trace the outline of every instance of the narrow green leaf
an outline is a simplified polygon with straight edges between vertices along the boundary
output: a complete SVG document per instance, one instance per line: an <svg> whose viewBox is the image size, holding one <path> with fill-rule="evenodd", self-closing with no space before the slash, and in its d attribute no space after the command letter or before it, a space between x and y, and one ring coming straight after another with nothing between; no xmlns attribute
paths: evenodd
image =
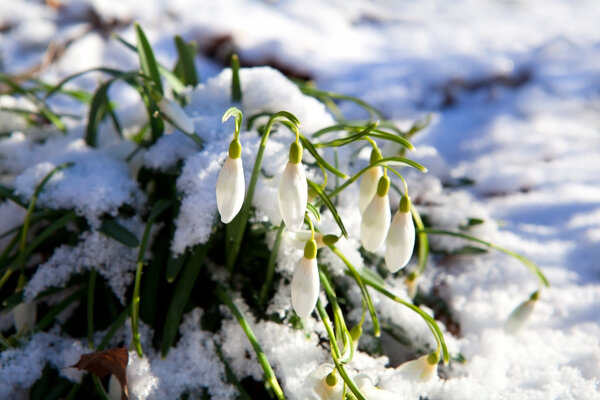
<svg viewBox="0 0 600 400"><path fill-rule="evenodd" d="M134 27L136 34L137 46L142 72L151 79L154 85L153 89L164 95L162 83L153 51L143 30L138 23L134 23Z"/></svg>
<svg viewBox="0 0 600 400"><path fill-rule="evenodd" d="M186 255L180 255L176 257L170 256L167 262L166 275L167 282L171 283L176 279L181 269L184 264L186 259Z"/></svg>
<svg viewBox="0 0 600 400"><path fill-rule="evenodd" d="M344 237L348 238L348 234L341 218L339 215L335 206L329 197L318 184L308 179L307 180L308 184L317 194L330 211L336 222L338 226L339 226Z"/></svg>
<svg viewBox="0 0 600 400"><path fill-rule="evenodd" d="M86 289L82 288L73 293L55 306L39 320L35 328L36 331L42 331L50 326L58 314L68 307L69 305L83 297L86 293Z"/></svg>
<svg viewBox="0 0 600 400"><path fill-rule="evenodd" d="M118 70L109 68L99 67L101 68L94 68L88 69L75 73L64 78L58 83L50 90L46 93L45 97L46 99L50 97L59 92L69 92L62 90L63 86L70 81L78 77L91 72L103 72L113 76L113 77L119 75L123 74L123 71Z"/></svg>
<svg viewBox="0 0 600 400"><path fill-rule="evenodd" d="M307 203L307 209L314 217L317 222L320 222L321 218L319 210L311 203Z"/></svg>
<svg viewBox="0 0 600 400"><path fill-rule="evenodd" d="M240 79L239 73L240 67L239 59L236 53L231 56L232 81L231 86L231 99L233 103L241 103L242 99L242 95Z"/></svg>
<svg viewBox="0 0 600 400"><path fill-rule="evenodd" d="M169 199L161 199L156 202L151 211L148 217L148 221L154 222L163 212L170 208L173 204L173 200Z"/></svg>
<svg viewBox="0 0 600 400"><path fill-rule="evenodd" d="M102 222L101 226L99 231L114 239L123 244L129 247L134 248L139 246L139 241L137 237L123 226L117 223L114 219L110 218L105 218Z"/></svg>
<svg viewBox="0 0 600 400"><path fill-rule="evenodd" d="M282 221L278 229L276 238L268 260L264 283L261 289L259 296L259 302L261 305L265 303L268 293L273 281L275 265L284 231L285 223Z"/></svg>
<svg viewBox="0 0 600 400"><path fill-rule="evenodd" d="M181 37L177 35L175 38L175 42L179 58L178 63L180 73L179 77L182 82L186 85L196 86L198 83L198 79L194 62L194 56L195 54L193 50L195 47L191 44L189 45L185 43Z"/></svg>
<svg viewBox="0 0 600 400"><path fill-rule="evenodd" d="M300 134L300 138L304 147L318 162L318 163L337 176L343 179L348 179L348 176L333 166L324 159L321 156L310 141L304 136Z"/></svg>
<svg viewBox="0 0 600 400"><path fill-rule="evenodd" d="M161 348L161 353L164 358L174 342L180 325L182 315L191 293L207 253L212 245L212 238L208 243L196 246L191 252L191 256L187 261L179 278L172 298L169 307L164 327Z"/></svg>
<svg viewBox="0 0 600 400"><path fill-rule="evenodd" d="M107 81L99 87L93 96L88 116L88 123L86 127L85 140L86 144L91 147L96 147L97 141L98 128L103 119L106 114L108 106L108 99L107 92L112 81Z"/></svg>
<svg viewBox="0 0 600 400"><path fill-rule="evenodd" d="M15 190L7 187L1 184L0 185L0 198L5 198L9 199L20 206L24 208L27 208L27 203L17 195L15 194Z"/></svg>

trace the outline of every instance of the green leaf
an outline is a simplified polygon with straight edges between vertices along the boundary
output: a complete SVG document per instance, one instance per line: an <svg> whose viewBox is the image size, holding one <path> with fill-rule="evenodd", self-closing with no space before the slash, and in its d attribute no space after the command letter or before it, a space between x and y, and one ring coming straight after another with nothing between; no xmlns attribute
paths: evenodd
<svg viewBox="0 0 600 400"><path fill-rule="evenodd" d="M99 231L121 243L129 247L134 248L139 246L139 241L137 237L123 226L117 223L114 219L110 218L105 218L102 222L101 226Z"/></svg>
<svg viewBox="0 0 600 400"><path fill-rule="evenodd" d="M194 247L189 258L185 264L177 283L174 293L169 306L164 327L161 348L161 353L164 358L175 341L184 310L189 298L207 253L212 245L212 239L205 244Z"/></svg>
<svg viewBox="0 0 600 400"><path fill-rule="evenodd" d="M339 226L344 237L348 238L347 232L342 220L337 211L333 203L327 194L322 190L321 186L312 181L307 179L308 184L317 194L330 211L336 222L338 226Z"/></svg>
<svg viewBox="0 0 600 400"><path fill-rule="evenodd" d="M171 283L176 279L180 271L186 260L186 256L182 254L176 257L170 256L167 262L166 275L167 282Z"/></svg>
<svg viewBox="0 0 600 400"><path fill-rule="evenodd" d="M317 222L321 222L321 218L319 210L311 203L307 203L307 209L314 217Z"/></svg>
<svg viewBox="0 0 600 400"><path fill-rule="evenodd" d="M231 56L232 81L231 86L231 99L233 103L241 103L242 99L242 95L240 79L239 73L240 67L239 59L236 53Z"/></svg>
<svg viewBox="0 0 600 400"><path fill-rule="evenodd" d="M347 179L348 177L347 175L340 171L325 160L321 156L317 151L311 142L304 136L300 134L300 138L305 149L316 159L319 164L337 176L343 179Z"/></svg>
<svg viewBox="0 0 600 400"><path fill-rule="evenodd" d="M134 27L136 35L138 53L142 72L151 79L154 85L153 89L162 94L164 94L161 80L154 54L152 49L144 32L138 23L134 23Z"/></svg>
<svg viewBox="0 0 600 400"><path fill-rule="evenodd" d="M179 58L177 64L176 69L179 73L177 74L180 80L186 85L196 86L198 83L198 79L194 62L195 48L194 44L186 44L181 37L177 35L175 38L175 42Z"/></svg>

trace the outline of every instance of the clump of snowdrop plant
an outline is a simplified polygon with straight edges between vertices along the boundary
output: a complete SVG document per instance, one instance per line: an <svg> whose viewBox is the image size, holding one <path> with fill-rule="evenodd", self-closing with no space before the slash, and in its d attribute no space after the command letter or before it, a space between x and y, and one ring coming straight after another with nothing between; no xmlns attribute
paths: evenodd
<svg viewBox="0 0 600 400"><path fill-rule="evenodd" d="M20 132L0 140L23 141L22 149L36 164L4 176L0 190L0 204L22 209L23 223L0 231L0 294L5 313L12 312L15 325L1 327L0 348L16 355L41 340L53 340L84 353L128 346L144 368L129 372L131 398L175 399L202 393L201 398L246 398L250 386L259 398L298 399L297 389L307 390L306 399L394 399L394 393L375 387L356 354L373 349L362 342L379 344L381 331L398 323L379 312L372 297L375 293L415 312L433 335L434 349L408 344L415 357L396 369L408 380L424 381L436 376L438 364L452 360L442 330L434 318L419 306L433 304L417 286L429 258L428 236L449 235L509 254L525 264L547 286L546 279L534 263L510 251L460 231L443 230L426 224L419 214L427 206L410 201L408 168L425 173L427 169L404 154L415 149L408 139L425 125L417 121L410 131L402 131L372 107L356 99L320 91L309 84L293 85L273 69L240 69L236 56L230 69L203 83L194 69L194 45L175 38L178 59L174 68L159 64L141 26L135 25L136 44L117 39L138 54L141 68L129 71L99 69L109 76L93 94L63 89L79 73L54 84L27 83L27 91L14 81L7 96L34 96L38 114L45 116L34 139ZM124 390L113 381L109 391L96 376L81 381L63 374L75 363L42 358L35 373L38 386L53 385L57 396L68 398L118 397ZM117 80L134 88L147 113L124 125L115 111L118 101L109 97L111 84ZM47 104L55 95L91 100L82 119L64 120ZM370 114L369 121L350 121L325 108L341 98L359 104ZM540 291L511 313L505 330L515 333L530 316ZM411 301L393 292L398 282L405 282ZM178 378L180 364L194 372L188 381ZM281 357L296 348L302 349L302 360ZM3 389L9 398L24 388L9 384ZM372 149L368 160L359 156L366 145ZM391 189L400 197L399 204L390 204ZM385 148L396 150L389 157L381 156ZM269 98L280 94L283 87L290 96ZM109 136L119 143L107 146ZM80 197L81 184L88 193ZM262 378L263 386L251 383ZM233 139L229 124L234 120Z"/></svg>

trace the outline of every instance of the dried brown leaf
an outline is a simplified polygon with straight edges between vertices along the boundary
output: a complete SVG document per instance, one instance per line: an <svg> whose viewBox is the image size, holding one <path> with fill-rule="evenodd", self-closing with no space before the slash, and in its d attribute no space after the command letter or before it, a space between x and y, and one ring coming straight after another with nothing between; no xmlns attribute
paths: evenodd
<svg viewBox="0 0 600 400"><path fill-rule="evenodd" d="M77 363L73 367L93 373L101 379L110 374L114 374L121 385L122 389L121 400L128 400L128 391L127 384L126 369L128 362L128 350L125 348L115 348L107 350L82 355Z"/></svg>

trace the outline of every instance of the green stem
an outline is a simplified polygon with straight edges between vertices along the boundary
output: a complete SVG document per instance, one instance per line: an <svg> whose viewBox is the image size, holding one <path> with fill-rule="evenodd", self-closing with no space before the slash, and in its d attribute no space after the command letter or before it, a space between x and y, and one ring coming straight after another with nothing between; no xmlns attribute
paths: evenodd
<svg viewBox="0 0 600 400"><path fill-rule="evenodd" d="M335 336L337 341L338 333L341 338L344 347L341 353L343 355L348 347L350 351L349 354L346 358L340 360L340 364L347 364L353 359L354 353L354 344L347 326L341 309L337 300L337 296L331 283L329 278L324 270L320 268L319 271L321 282L331 304L334 317L335 331L337 333Z"/></svg>
<svg viewBox="0 0 600 400"><path fill-rule="evenodd" d="M322 321L328 334L334 363L337 369L345 383L359 400L367 400L365 396L360 391L352 379L347 372L343 364L339 360L341 357L341 352L337 344L334 332L331 326L331 322L320 300L317 300L317 304L316 307Z"/></svg>
<svg viewBox="0 0 600 400"><path fill-rule="evenodd" d="M95 349L94 339L93 341L94 325L93 315L94 305L94 297L96 281L97 273L96 269L91 269L89 276L88 284L87 301L87 329L88 343L90 348Z"/></svg>
<svg viewBox="0 0 600 400"><path fill-rule="evenodd" d="M428 326L435 338L438 345L438 352L441 347L443 354L444 361L447 365L449 361L449 355L443 334L436 321L430 316L418 307L400 298L387 290L365 275L361 275L365 283L392 300L393 300L411 309L422 317Z"/></svg>
<svg viewBox="0 0 600 400"><path fill-rule="evenodd" d="M259 297L259 303L263 306L265 302L274 277L274 271L277 257L285 226L285 223L282 221L277 232L275 241L272 249L270 255L268 262L265 276L265 280L260 292Z"/></svg>
<svg viewBox="0 0 600 400"><path fill-rule="evenodd" d="M375 308L372 302L372 300L363 280L363 279L356 269L348 259L334 246L330 245L329 247L344 263L347 267L351 275L359 286L361 294L367 305L367 307L373 323L374 336L379 337L380 335L380 327Z"/></svg>
<svg viewBox="0 0 600 400"><path fill-rule="evenodd" d="M132 344L140 357L143 357L138 324L139 313L140 293L141 280L142 272L145 260L144 259L153 221L151 219L146 225L143 236L138 255L133 296L131 312L132 340Z"/></svg>
<svg viewBox="0 0 600 400"><path fill-rule="evenodd" d="M415 279L419 276L423 274L427 266L429 253L429 243L427 234L424 231L425 227L421 217L414 205L411 205L411 212L415 225L417 229L417 233L419 241L418 253L419 267L417 271Z"/></svg>
<svg viewBox="0 0 600 400"><path fill-rule="evenodd" d="M519 254L497 245L469 235L461 233L437 229L426 228L424 229L419 229L419 232L423 232L427 234L435 234L452 236L461 238L481 244L504 253L518 260L534 273L539 280L542 286L549 287L550 285L547 279L538 266L534 262Z"/></svg>
<svg viewBox="0 0 600 400"><path fill-rule="evenodd" d="M285 400L285 396L280 386L273 370L265 354L251 328L249 324L234 303L232 299L223 288L217 286L215 293L221 300L228 307L235 317L240 326L244 331L256 354L257 359L264 371L266 384L273 390L279 400Z"/></svg>

